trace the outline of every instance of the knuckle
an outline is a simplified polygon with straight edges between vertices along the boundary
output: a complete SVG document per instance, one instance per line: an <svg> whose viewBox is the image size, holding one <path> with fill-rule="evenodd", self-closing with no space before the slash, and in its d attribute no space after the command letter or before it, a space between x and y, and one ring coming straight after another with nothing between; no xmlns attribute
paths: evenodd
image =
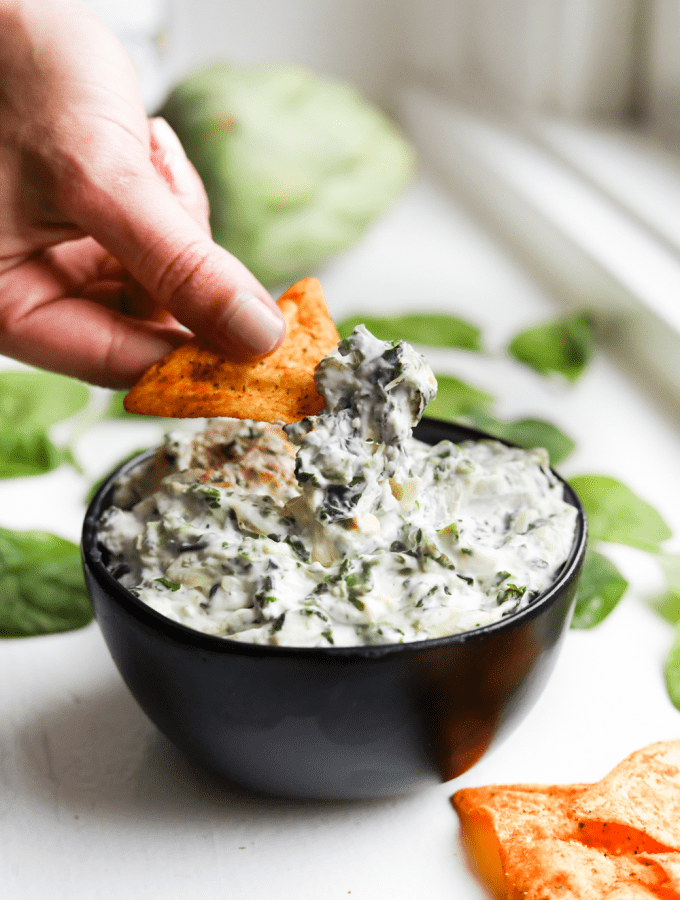
<svg viewBox="0 0 680 900"><path fill-rule="evenodd" d="M154 279L155 288L154 295L163 305L171 311L182 307L188 294L198 292L198 286L209 277L207 272L210 250L206 247L204 242L196 241L171 254L170 258L162 264Z"/></svg>

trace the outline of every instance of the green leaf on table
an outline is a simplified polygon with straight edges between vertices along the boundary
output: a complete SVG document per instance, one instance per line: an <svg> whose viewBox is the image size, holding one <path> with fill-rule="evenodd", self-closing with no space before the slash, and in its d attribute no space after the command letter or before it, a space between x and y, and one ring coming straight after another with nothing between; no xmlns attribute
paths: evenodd
<svg viewBox="0 0 680 900"><path fill-rule="evenodd" d="M549 455L551 465L556 466L569 456L574 449L575 445L571 438L550 422L535 418L525 418L508 421L503 421L490 416L482 411L473 411L468 417L474 426L499 439L508 441L520 447L527 449L542 447L546 449Z"/></svg>
<svg viewBox="0 0 680 900"><path fill-rule="evenodd" d="M579 581L576 605L571 627L577 629L589 629L599 624L612 612L627 589L628 583L613 563L606 557L592 549L588 549Z"/></svg>
<svg viewBox="0 0 680 900"><path fill-rule="evenodd" d="M131 417L141 418L130 413L123 407L123 400L127 393L128 392L124 390L113 392L111 396L110 401L106 409L105 414L106 418L133 418Z"/></svg>
<svg viewBox="0 0 680 900"><path fill-rule="evenodd" d="M558 373L570 381L576 381L589 363L594 350L593 323L592 316L586 312L579 312L568 316L530 328L518 334L508 345L508 352L518 360L543 375Z"/></svg>
<svg viewBox="0 0 680 900"><path fill-rule="evenodd" d="M661 567L669 588L680 592L680 553L673 553L661 552L655 557L659 563Z"/></svg>
<svg viewBox="0 0 680 900"><path fill-rule="evenodd" d="M668 694L671 701L676 708L680 711L680 630L676 628L676 635L675 640L669 652L664 665L664 676Z"/></svg>
<svg viewBox="0 0 680 900"><path fill-rule="evenodd" d="M680 590L669 589L660 596L652 600L651 605L655 611L673 625L680 623Z"/></svg>
<svg viewBox="0 0 680 900"><path fill-rule="evenodd" d="M44 430L56 423L72 416L87 405L90 394L86 385L74 379L48 372L26 371L8 371L0 373L0 426L10 427L19 432L26 434Z"/></svg>
<svg viewBox="0 0 680 900"><path fill-rule="evenodd" d="M671 536L670 530L658 512L649 504L637 496L626 486L614 478L598 475L583 475L570 479L570 484L578 495L586 511L591 539L620 543L650 552L658 552L660 543Z"/></svg>
<svg viewBox="0 0 680 900"><path fill-rule="evenodd" d="M70 450L56 447L47 436L45 432L39 431L27 433L17 432L6 426L0 433L0 478L25 477L42 474L54 470L63 463L74 463Z"/></svg>
<svg viewBox="0 0 680 900"><path fill-rule="evenodd" d="M23 637L60 632L82 627L92 620L92 611L85 585L79 548L71 542L49 533L40 531L14 532L0 527L0 637Z"/></svg>
<svg viewBox="0 0 680 900"><path fill-rule="evenodd" d="M447 421L452 421L475 410L484 409L495 401L493 396L450 375L437 374L438 389L436 398L431 401L427 408L427 415Z"/></svg>
<svg viewBox="0 0 680 900"><path fill-rule="evenodd" d="M409 314L399 316L387 317L356 315L346 319L337 326L341 338L347 337L358 324L363 324L377 338L388 341L399 340L435 347L459 348L475 351L481 351L481 331L475 326L457 317L439 313Z"/></svg>
<svg viewBox="0 0 680 900"><path fill-rule="evenodd" d="M160 425L169 430L176 426L176 424L187 421L174 418L166 417L140 415L136 413L130 413L124 408L123 401L128 391L126 390L112 392L109 403L103 414L105 418L122 419L132 421L140 421L153 422Z"/></svg>
<svg viewBox="0 0 680 900"><path fill-rule="evenodd" d="M0 372L0 478L24 477L43 474L52 470L64 463L78 466L69 448L57 448L48 437L47 429L58 422L71 417L86 406L90 395L87 386L76 380L52 373L20 370Z"/></svg>
<svg viewBox="0 0 680 900"><path fill-rule="evenodd" d="M662 617L673 624L680 624L680 554L660 552L655 557L660 565L666 580L666 589L664 593L652 601L651 605Z"/></svg>

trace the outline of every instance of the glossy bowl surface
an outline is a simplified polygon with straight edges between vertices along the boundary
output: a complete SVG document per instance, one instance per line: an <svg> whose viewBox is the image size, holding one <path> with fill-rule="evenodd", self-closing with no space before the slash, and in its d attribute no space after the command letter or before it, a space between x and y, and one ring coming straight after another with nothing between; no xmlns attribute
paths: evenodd
<svg viewBox="0 0 680 900"><path fill-rule="evenodd" d="M252 645L196 632L155 612L118 583L106 569L96 537L98 519L110 503L114 480L147 458L152 450L119 467L100 488L87 510L82 537L83 567L95 614L111 654L125 682L147 715L176 746L232 781L266 793L295 797L360 798L404 794L428 783L455 778L467 770L523 719L546 684L571 617L586 545L586 522L582 507L572 489L564 482L565 499L578 509L577 531L571 553L557 580L528 607L492 625L448 637L404 644L364 647L295 648ZM430 444L446 438L455 441L489 437L479 431L425 418L413 434Z"/></svg>

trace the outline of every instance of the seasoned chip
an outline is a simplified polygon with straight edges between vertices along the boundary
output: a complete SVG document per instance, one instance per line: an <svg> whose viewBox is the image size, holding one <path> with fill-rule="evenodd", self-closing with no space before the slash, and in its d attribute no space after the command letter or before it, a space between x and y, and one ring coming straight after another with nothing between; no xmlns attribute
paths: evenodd
<svg viewBox="0 0 680 900"><path fill-rule="evenodd" d="M575 837L579 827L567 819L566 810L586 785L555 786L527 785L511 785L470 788L458 791L451 799L461 821L463 841L473 864L479 875L498 897L513 897L512 888L516 879L514 870L527 854L527 850L538 842L557 837L567 839Z"/></svg>
<svg viewBox="0 0 680 900"><path fill-rule="evenodd" d="M680 899L680 741L659 743L632 754L597 784L557 786L517 785L462 789L451 798L460 817L464 842L476 869L497 896L511 900L577 900L651 898Z"/></svg>
<svg viewBox="0 0 680 900"><path fill-rule="evenodd" d="M598 783L591 786L576 801L572 809L572 816L625 826L644 833L668 849L680 851L680 741L656 743L634 753L625 759Z"/></svg>
<svg viewBox="0 0 680 900"><path fill-rule="evenodd" d="M576 840L546 839L532 844L520 842L508 848L507 871L508 890L506 896L511 900L596 900L610 899L625 900L660 897L671 899L675 894L665 892L668 881L664 871L650 859L641 857L609 855L598 848L587 847Z"/></svg>
<svg viewBox="0 0 680 900"><path fill-rule="evenodd" d="M320 284L315 278L307 278L294 285L279 299L278 304L286 322L287 334L281 346L273 353L261 359L240 363L229 361L197 338L176 349L151 367L124 398L126 411L146 415L179 418L206 417L225 417L272 421L292 422L320 412L325 405L315 386L313 374L318 362L336 347L339 337L328 311Z"/></svg>

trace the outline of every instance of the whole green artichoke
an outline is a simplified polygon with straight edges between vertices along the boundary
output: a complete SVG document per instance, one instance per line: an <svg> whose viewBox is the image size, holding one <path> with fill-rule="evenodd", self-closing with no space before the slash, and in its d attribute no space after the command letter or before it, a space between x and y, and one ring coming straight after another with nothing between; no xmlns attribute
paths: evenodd
<svg viewBox="0 0 680 900"><path fill-rule="evenodd" d="M211 207L211 223L214 239L241 260L267 287L283 286L311 273L326 259L355 242L369 224L404 187L414 168L414 152L392 123L381 112L366 102L352 86L293 67L241 68L219 64L187 78L176 87L160 111L175 130L205 184Z"/></svg>

